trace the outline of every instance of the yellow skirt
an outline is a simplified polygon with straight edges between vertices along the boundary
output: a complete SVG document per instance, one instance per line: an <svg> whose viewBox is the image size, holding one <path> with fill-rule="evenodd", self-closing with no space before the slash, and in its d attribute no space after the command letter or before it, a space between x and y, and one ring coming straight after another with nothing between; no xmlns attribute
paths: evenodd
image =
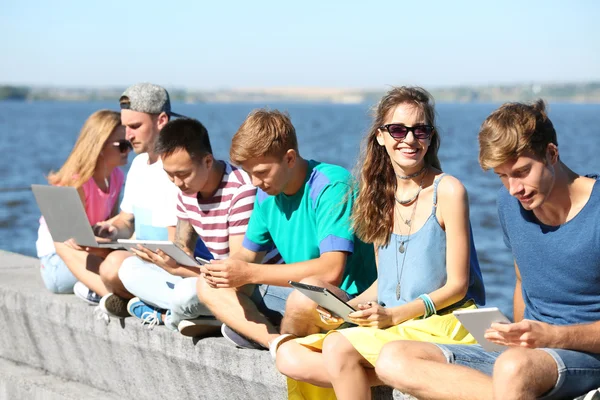
<svg viewBox="0 0 600 400"><path fill-rule="evenodd" d="M408 340L447 344L475 344L476 340L472 336L452 314L449 312L441 315L434 315L426 319L416 318L385 329L380 329L364 327L355 327L331 331L324 334L315 334L302 338L294 339L299 343L315 351L320 352L327 335L333 332L337 332L345 336L361 355L374 366L382 347L387 343L399 340ZM313 385L288 378L288 399L293 400L306 400L315 399L332 400L336 399L333 389L327 388L321 388ZM459 309L477 309L476 305L469 301Z"/></svg>

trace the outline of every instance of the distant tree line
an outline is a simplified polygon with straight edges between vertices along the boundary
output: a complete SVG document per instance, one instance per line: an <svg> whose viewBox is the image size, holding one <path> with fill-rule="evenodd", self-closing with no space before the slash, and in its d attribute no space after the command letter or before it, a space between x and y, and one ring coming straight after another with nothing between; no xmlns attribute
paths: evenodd
<svg viewBox="0 0 600 400"><path fill-rule="evenodd" d="M28 98L30 91L30 89L26 87L8 86L4 85L0 85L0 100L24 100Z"/></svg>

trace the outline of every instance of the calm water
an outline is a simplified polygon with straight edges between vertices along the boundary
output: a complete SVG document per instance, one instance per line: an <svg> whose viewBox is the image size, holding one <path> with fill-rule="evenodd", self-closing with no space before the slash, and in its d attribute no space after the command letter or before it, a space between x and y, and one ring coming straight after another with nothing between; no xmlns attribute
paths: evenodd
<svg viewBox="0 0 600 400"><path fill-rule="evenodd" d="M45 174L61 166L73 145L83 122L93 112L102 108L115 108L114 103L42 103L0 102L0 224L0 249L34 256L39 214L34 198L29 190L14 190L28 187L33 183L45 183ZM488 295L488 304L498 306L508 315L512 314L511 303L514 274L511 257L504 245L495 209L495 194L501 183L491 172L483 173L477 163L477 134L479 125L497 105L463 104L439 104L437 108L442 140L440 156L444 170L462 180L468 190L471 204L471 217L479 259L483 272ZM369 123L369 105L289 104L268 104L272 107L289 111L299 137L301 155L305 157L338 164L352 169L359 151L359 143ZM550 115L558 132L562 160L579 173L600 172L600 159L597 154L600 147L600 105L580 105L550 104ZM177 104L174 108L177 112L200 119L208 128L216 157L226 158L231 137L249 112L260 104Z"/></svg>

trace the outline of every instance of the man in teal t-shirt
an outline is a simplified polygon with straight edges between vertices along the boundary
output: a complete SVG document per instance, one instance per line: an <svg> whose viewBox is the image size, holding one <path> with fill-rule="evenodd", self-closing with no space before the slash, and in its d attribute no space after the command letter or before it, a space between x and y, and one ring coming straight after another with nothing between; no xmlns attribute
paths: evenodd
<svg viewBox="0 0 600 400"><path fill-rule="evenodd" d="M322 326L314 303L299 292L293 293L288 281L298 281L327 288L346 300L368 288L376 278L375 260L373 246L364 243L354 236L350 214L355 197L350 173L342 167L304 159L299 155L295 130L287 115L274 111L257 110L249 116L232 139L230 157L233 163L241 166L251 177L258 190L242 250L227 260L212 263L202 268L205 279L198 282L198 296L224 324L222 333L239 346L248 346L247 338L265 348L280 334L277 326L281 321L281 331L301 336L319 331ZM265 252L276 246L287 265L265 265L259 263Z"/></svg>
<svg viewBox="0 0 600 400"><path fill-rule="evenodd" d="M345 168L308 159L306 177L303 185L295 194L287 195L282 192L272 197L258 188L254 209L243 244L245 248L255 252L265 251L275 245L286 263L290 264L318 258L324 253L337 251L347 253L345 270L339 287L351 296L355 296L368 288L369 282L373 282L375 269L367 267L374 264L373 246L366 244L356 237L352 231L350 218L355 195L352 191L350 174Z"/></svg>

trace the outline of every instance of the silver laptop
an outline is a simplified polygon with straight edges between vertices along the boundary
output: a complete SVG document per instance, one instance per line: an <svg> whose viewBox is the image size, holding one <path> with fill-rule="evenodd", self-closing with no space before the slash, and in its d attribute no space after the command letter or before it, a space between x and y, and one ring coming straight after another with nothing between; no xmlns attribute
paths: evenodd
<svg viewBox="0 0 600 400"><path fill-rule="evenodd" d="M123 245L117 242L103 243L98 243L89 222L79 195L76 189L72 187L41 185L31 185L37 203L44 218L54 242L63 242L69 239L73 238L77 244L81 246L106 248L123 249Z"/></svg>

